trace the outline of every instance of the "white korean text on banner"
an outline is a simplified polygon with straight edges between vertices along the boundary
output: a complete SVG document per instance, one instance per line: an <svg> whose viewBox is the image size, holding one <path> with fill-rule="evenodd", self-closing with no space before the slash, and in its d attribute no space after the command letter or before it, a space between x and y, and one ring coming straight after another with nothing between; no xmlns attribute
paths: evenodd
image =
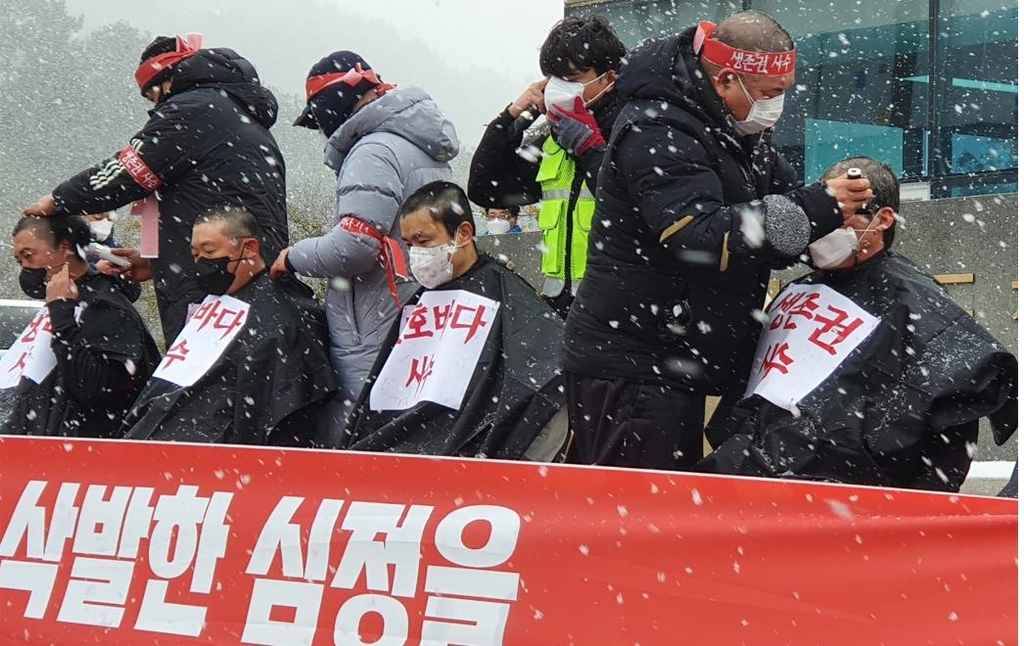
<svg viewBox="0 0 1024 646"><path fill-rule="evenodd" d="M867 338L879 323L878 319L841 294L824 285L788 285L773 302L768 311L768 320L760 338L745 396L757 394L781 408L791 409L830 375L855 348Z"/></svg>
<svg viewBox="0 0 1024 646"><path fill-rule="evenodd" d="M429 401L454 409L459 408L484 346L498 315L499 302L462 290L443 290L423 293L417 304L404 306L399 337L370 392L370 408L375 411L392 410L405 410L420 402Z"/></svg>
<svg viewBox="0 0 1024 646"><path fill-rule="evenodd" d="M208 296L190 316L183 330L174 340L153 376L186 387L191 386L214 365L245 325L249 310L249 304L227 295L217 296Z"/></svg>

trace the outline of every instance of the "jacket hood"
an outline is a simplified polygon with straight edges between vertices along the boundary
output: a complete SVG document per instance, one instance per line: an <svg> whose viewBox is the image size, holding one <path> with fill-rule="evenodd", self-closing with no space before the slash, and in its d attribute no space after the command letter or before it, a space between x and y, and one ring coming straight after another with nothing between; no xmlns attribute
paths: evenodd
<svg viewBox="0 0 1024 646"><path fill-rule="evenodd" d="M375 132L388 132L404 138L418 147L436 161L447 162L453 159L458 153L460 145L454 125L440 110L436 104L421 88L405 87L395 89L366 105L349 119L329 138L325 153L325 164L336 170L340 169L342 160L361 138Z"/></svg>
<svg viewBox="0 0 1024 646"><path fill-rule="evenodd" d="M715 127L729 126L730 132L735 122L722 101L714 91L700 67L692 46L696 27L691 27L678 34L644 41L627 55L616 83L617 90L625 100L650 100L663 101L684 108Z"/></svg>
<svg viewBox="0 0 1024 646"><path fill-rule="evenodd" d="M224 48L202 50L182 61L175 67L169 97L192 89L208 87L223 91L232 99L251 117L268 130L276 121L278 112L278 103L272 92L261 84L257 72L252 64L233 50Z"/></svg>

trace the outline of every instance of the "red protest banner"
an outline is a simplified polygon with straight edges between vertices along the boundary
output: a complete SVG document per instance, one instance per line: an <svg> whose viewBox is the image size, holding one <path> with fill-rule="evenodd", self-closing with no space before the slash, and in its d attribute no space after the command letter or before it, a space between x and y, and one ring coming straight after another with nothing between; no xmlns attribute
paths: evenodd
<svg viewBox="0 0 1024 646"><path fill-rule="evenodd" d="M623 644L1016 643L1016 501L831 485L614 469L245 447L1 437L0 450L0 643L210 644Z"/></svg>

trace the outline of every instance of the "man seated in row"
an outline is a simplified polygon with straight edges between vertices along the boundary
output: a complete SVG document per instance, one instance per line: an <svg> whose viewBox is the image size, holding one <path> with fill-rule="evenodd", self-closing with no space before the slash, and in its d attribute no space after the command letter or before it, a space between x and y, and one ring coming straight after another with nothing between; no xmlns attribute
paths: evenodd
<svg viewBox="0 0 1024 646"><path fill-rule="evenodd" d="M891 252L899 207L899 184L890 167L866 157L843 160L826 173L824 180L846 175L856 167L870 182L875 198L862 210L844 220L844 227L812 244L809 250L817 271L788 285L770 306L744 398L734 408L717 411L707 433L716 449L697 465L697 470L728 474L819 479L847 483L958 492L967 474L978 440L980 418L988 416L998 445L1004 443L1017 428L1017 359L952 300L932 278L907 259Z"/></svg>
<svg viewBox="0 0 1024 646"><path fill-rule="evenodd" d="M182 332L169 344L166 355L123 423L125 437L136 439L292 446L320 445L317 424L330 417L319 414L339 387L329 360L325 317L308 287L291 278L272 282L260 248L260 227L249 211L225 206L198 217L193 229L191 244L198 284L208 296L191 313ZM137 254L119 250L117 254L129 256L133 263L132 274L137 281L148 278L148 266Z"/></svg>
<svg viewBox="0 0 1024 646"><path fill-rule="evenodd" d="M347 424L344 449L512 459L552 460L564 443L568 429L557 359L564 324L554 311L520 276L476 249L471 206L465 193L455 184L441 181L428 184L413 193L399 209L401 235L409 248L411 274L424 287L407 302L389 334Z"/></svg>
<svg viewBox="0 0 1024 646"><path fill-rule="evenodd" d="M159 351L141 318L112 277L98 273L89 266L84 251L90 241L90 226L79 216L57 215L49 217L21 217L13 231L14 258L21 268L19 283L26 296L47 302L0 360L0 433L92 437L114 437L122 419L159 362Z"/></svg>

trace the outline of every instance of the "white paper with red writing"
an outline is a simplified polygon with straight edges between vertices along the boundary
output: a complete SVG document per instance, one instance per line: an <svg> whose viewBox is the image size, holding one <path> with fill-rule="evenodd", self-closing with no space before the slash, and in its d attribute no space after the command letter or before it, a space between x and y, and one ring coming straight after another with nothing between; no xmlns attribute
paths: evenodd
<svg viewBox="0 0 1024 646"><path fill-rule="evenodd" d="M403 307L399 337L370 392L369 403L372 411L405 410L420 402L430 401L458 411L484 346L498 315L499 302L462 290L424 292L417 304Z"/></svg>
<svg viewBox="0 0 1024 646"><path fill-rule="evenodd" d="M249 311L249 304L227 295L217 296L209 295L190 316L183 330L174 340L153 376L186 387L193 385L217 362L245 325Z"/></svg>
<svg viewBox="0 0 1024 646"><path fill-rule="evenodd" d="M790 410L809 393L826 379L877 326L880 320L834 290L824 285L789 285L773 302L768 311L768 320L761 335L747 387L746 396L757 394L778 406Z"/></svg>
<svg viewBox="0 0 1024 646"><path fill-rule="evenodd" d="M51 347L52 335L52 328L48 309L44 305L0 359L0 389L16 387L23 376L39 384L47 377L56 365L56 359Z"/></svg>

